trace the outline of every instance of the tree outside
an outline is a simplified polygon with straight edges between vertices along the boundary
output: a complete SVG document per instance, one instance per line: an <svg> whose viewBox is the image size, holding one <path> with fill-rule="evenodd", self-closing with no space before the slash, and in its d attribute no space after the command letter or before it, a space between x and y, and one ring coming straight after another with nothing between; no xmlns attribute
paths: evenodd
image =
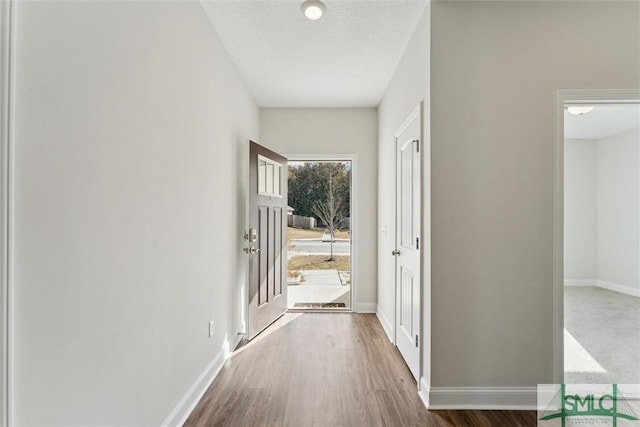
<svg viewBox="0 0 640 427"><path fill-rule="evenodd" d="M317 200L314 205L313 211L317 216L326 226L328 230L330 238L330 256L328 261L333 261L333 244L335 240L335 232L339 224L345 217L344 212L343 202L338 191L337 186L333 183L334 177L330 175L328 179L329 183L326 194L323 199Z"/></svg>
<svg viewBox="0 0 640 427"><path fill-rule="evenodd" d="M288 172L288 204L295 209L295 215L314 217L318 220L322 221L314 211L315 204L325 199L329 189L329 181L334 189L334 194L344 210L344 217L350 217L350 199L351 171L350 162L291 162Z"/></svg>

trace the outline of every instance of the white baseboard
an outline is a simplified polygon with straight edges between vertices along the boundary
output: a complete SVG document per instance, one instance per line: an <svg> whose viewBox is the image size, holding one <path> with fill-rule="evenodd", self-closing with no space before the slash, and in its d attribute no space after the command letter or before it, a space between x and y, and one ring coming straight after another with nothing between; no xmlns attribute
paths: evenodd
<svg viewBox="0 0 640 427"><path fill-rule="evenodd" d="M418 392L419 396L421 400L425 406L425 408L430 409L429 404L429 395L430 389L424 377L420 377L420 386Z"/></svg>
<svg viewBox="0 0 640 427"><path fill-rule="evenodd" d="M461 410L535 410L537 407L537 387L431 387L429 391L429 396L428 401L430 410L444 409Z"/></svg>
<svg viewBox="0 0 640 427"><path fill-rule="evenodd" d="M564 286L572 286L576 287L581 286L591 286L596 287L597 285L597 280L589 279L565 279L564 282Z"/></svg>
<svg viewBox="0 0 640 427"><path fill-rule="evenodd" d="M598 280L597 286L601 288L613 291L620 293L637 297L640 297L640 289L618 284L613 283L601 280Z"/></svg>
<svg viewBox="0 0 640 427"><path fill-rule="evenodd" d="M219 373L227 360L231 356L231 351L235 348L242 338L242 336L237 336L236 341L227 345L226 343L203 372L196 380L160 426L165 427L178 427L183 425L202 397L208 388Z"/></svg>
<svg viewBox="0 0 640 427"><path fill-rule="evenodd" d="M382 326L390 341L393 342L393 328L392 324L389 320L380 309L378 305L376 309L376 314Z"/></svg>
<svg viewBox="0 0 640 427"><path fill-rule="evenodd" d="M564 286L588 286L597 287L632 296L640 297L640 289L605 281L597 279L564 279Z"/></svg>
<svg viewBox="0 0 640 427"><path fill-rule="evenodd" d="M377 304L375 303L354 303L354 312L361 313L376 313Z"/></svg>

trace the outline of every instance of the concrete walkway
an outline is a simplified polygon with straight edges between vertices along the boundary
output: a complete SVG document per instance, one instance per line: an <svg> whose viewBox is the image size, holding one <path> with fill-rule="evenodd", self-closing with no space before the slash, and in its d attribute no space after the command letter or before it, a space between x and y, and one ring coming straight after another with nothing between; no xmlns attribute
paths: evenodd
<svg viewBox="0 0 640 427"><path fill-rule="evenodd" d="M300 270L305 280L298 286L341 286L341 283L338 272L337 270Z"/></svg>
<svg viewBox="0 0 640 427"><path fill-rule="evenodd" d="M320 303L343 302L347 308L350 306L350 286L342 286L339 275L337 270L302 270L301 272L305 280L298 285L289 285L287 289L288 295L288 307L293 308L297 302L302 303Z"/></svg>

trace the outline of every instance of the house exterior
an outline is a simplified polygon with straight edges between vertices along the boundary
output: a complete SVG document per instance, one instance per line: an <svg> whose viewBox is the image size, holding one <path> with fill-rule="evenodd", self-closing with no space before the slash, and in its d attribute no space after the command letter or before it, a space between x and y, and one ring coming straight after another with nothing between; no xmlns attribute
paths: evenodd
<svg viewBox="0 0 640 427"><path fill-rule="evenodd" d="M243 315L245 259L241 253L246 218L244 148L250 138L283 153L348 153L357 155L359 198L358 288L354 298L354 311L375 312L389 334L393 333L394 283L392 230L394 226L393 134L410 111L423 102L423 242L423 318L421 394L434 406L521 408L535 404L535 385L554 382L553 294L554 110L558 89L640 89L640 5L639 1L505 2L479 1L433 1L428 3L379 104L362 108L261 108L255 101L199 2L14 2L2 1L2 118L4 223L2 320L9 370L3 370L3 409L14 425L171 425L185 419L193 400L215 375L245 327ZM210 319L215 320L216 334L210 339L204 331Z"/></svg>

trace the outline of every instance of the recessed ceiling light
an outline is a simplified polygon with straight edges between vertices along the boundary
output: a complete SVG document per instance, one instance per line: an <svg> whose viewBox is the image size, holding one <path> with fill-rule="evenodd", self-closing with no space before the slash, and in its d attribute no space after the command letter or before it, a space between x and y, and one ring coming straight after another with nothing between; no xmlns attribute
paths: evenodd
<svg viewBox="0 0 640 427"><path fill-rule="evenodd" d="M564 109L569 113L575 115L583 115L593 110L594 106L569 106Z"/></svg>
<svg viewBox="0 0 640 427"><path fill-rule="evenodd" d="M325 4L318 0L307 0L302 4L301 8L304 14L308 19L313 20L317 20L321 18L326 8Z"/></svg>

